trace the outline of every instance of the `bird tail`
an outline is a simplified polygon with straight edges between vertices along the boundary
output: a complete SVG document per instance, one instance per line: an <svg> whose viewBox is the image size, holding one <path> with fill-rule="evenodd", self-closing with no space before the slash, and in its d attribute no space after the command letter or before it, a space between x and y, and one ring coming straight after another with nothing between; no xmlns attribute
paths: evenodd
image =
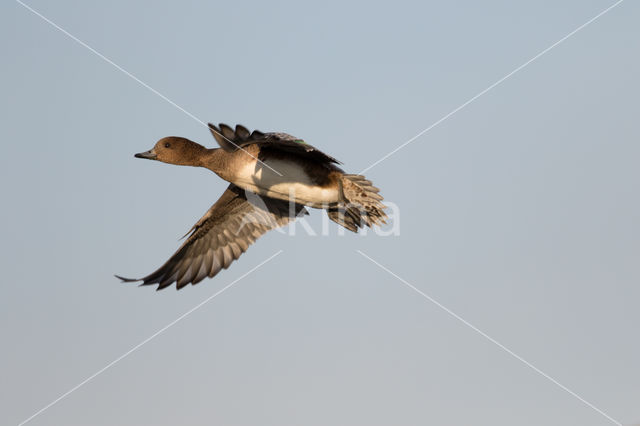
<svg viewBox="0 0 640 426"><path fill-rule="evenodd" d="M342 201L327 209L328 217L335 222L349 230L355 232L366 225L370 227L374 225L380 226L386 223L387 216L383 210L387 207L381 202L383 198L379 193L379 189L373 186L371 182L361 175L343 174L340 181Z"/></svg>

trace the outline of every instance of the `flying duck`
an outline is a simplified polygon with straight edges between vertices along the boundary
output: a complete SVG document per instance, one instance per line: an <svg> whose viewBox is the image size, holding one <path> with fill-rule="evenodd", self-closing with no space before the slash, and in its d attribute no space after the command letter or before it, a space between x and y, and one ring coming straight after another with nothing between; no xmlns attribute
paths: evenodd
<svg viewBox="0 0 640 426"><path fill-rule="evenodd" d="M340 162L298 138L285 133L264 133L256 130L252 132L240 124L234 129L224 124L217 126L209 123L209 128L220 148L208 149L186 138L171 136L160 139L151 150L136 154L135 157L179 165L205 167L230 183L223 194L185 236L186 240L167 262L154 272L140 279L132 279L115 276L125 282L143 281L141 285L158 285L157 291L175 283L178 290L190 283L196 284L207 277L213 277L222 269L226 269L262 235L270 230L283 226L308 212L304 206L326 210L329 218L354 233L361 227L384 224L387 217L379 190L362 175L347 174L337 166Z"/></svg>

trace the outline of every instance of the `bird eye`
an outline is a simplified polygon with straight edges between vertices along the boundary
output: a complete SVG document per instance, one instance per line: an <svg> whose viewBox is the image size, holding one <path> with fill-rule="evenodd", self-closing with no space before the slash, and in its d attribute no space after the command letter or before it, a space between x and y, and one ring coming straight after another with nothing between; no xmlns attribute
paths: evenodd
<svg viewBox="0 0 640 426"><path fill-rule="evenodd" d="M170 148L171 144L170 146L170 143L166 142L168 143L165 143L165 148Z"/></svg>

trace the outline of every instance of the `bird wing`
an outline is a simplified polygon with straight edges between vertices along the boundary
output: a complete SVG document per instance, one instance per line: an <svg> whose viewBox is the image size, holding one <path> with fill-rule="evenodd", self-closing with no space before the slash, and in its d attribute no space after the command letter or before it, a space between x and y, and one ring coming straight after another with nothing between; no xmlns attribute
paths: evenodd
<svg viewBox="0 0 640 426"><path fill-rule="evenodd" d="M338 160L326 154L314 147L308 144L301 139L285 133L264 133L257 130L250 132L246 127L237 124L235 130L228 125L221 123L219 127L209 123L209 129L218 143L225 151L232 152L247 145L256 144L268 150L278 150L302 156L320 163L328 164L332 163L341 164Z"/></svg>
<svg viewBox="0 0 640 426"><path fill-rule="evenodd" d="M143 281L142 285L158 284L157 290L167 287L176 281L178 290L190 283L196 284L206 277L213 277L222 269L226 269L262 235L270 230L283 226L300 215L309 214L303 206L295 204L291 212L289 202L262 196L249 192L245 192L232 183L217 201L191 229L188 233L188 238L169 260L154 272L140 279L132 279L116 276L126 282Z"/></svg>

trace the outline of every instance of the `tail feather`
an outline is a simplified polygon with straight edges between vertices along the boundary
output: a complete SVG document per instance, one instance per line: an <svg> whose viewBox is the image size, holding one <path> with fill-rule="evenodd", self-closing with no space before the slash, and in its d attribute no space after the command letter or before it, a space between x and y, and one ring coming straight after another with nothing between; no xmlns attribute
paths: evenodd
<svg viewBox="0 0 640 426"><path fill-rule="evenodd" d="M341 181L342 193L342 202L328 209L328 215L330 219L343 226L351 231L356 232L360 228L367 226L372 227L376 225L380 226L386 223L387 216L384 211L385 205L381 202L384 198L379 194L379 189L373 186L371 182L361 175L344 174Z"/></svg>

